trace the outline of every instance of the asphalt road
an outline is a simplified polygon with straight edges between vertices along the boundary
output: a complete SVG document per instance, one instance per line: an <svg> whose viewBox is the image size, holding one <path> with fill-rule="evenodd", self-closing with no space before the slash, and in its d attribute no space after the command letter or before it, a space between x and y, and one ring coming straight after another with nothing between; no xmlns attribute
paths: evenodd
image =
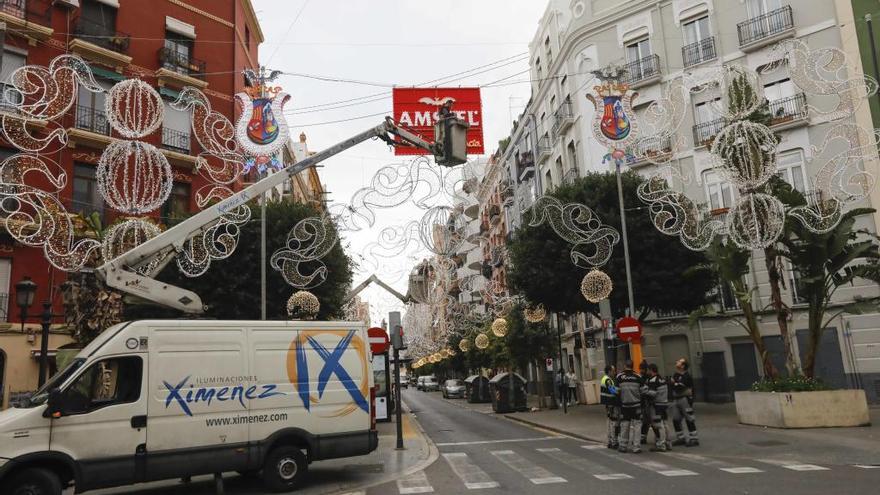
<svg viewBox="0 0 880 495"><path fill-rule="evenodd" d="M366 492L373 495L431 493L457 494L475 491L486 495L507 493L552 495L579 493L624 495L667 494L681 495L728 494L789 494L875 493L880 479L880 466L863 466L840 464L809 464L790 458L763 458L758 451L751 457L729 457L703 455L700 447L687 448L679 447L669 453L621 454L599 445L530 428L494 415L473 411L460 406L461 400L443 400L439 393L424 393L411 389L402 396L440 452L439 459L426 468L396 481L372 488Z"/></svg>

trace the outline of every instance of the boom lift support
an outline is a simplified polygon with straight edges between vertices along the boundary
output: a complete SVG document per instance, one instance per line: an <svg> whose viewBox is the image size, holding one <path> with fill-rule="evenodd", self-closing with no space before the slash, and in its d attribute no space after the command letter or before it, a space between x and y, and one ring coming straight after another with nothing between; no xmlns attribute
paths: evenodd
<svg viewBox="0 0 880 495"><path fill-rule="evenodd" d="M433 154L438 164L446 166L454 166L465 162L467 124L456 117L447 107L440 110L441 117L435 127L436 143L431 143L402 128L389 117L381 124L362 132L264 178L233 195L205 209L153 238L96 268L96 275L111 288L147 301L193 314L203 313L206 309L198 295L191 291L153 279L183 249L187 240L202 234L217 222L227 213L283 183L302 171L363 142L373 138L379 138L393 145L404 143L423 149ZM137 272L138 268L156 262L155 266L144 275Z"/></svg>

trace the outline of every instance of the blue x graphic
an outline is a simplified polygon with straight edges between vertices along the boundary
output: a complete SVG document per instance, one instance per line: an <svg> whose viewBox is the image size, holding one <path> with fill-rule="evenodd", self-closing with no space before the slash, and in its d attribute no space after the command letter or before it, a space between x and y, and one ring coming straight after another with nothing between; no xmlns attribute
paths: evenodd
<svg viewBox="0 0 880 495"><path fill-rule="evenodd" d="M328 350L319 342L312 337L308 337L308 342L320 357L325 361L318 378L318 393L321 397L330 377L335 374L358 406L366 412L369 412L369 405L354 381L344 368L339 361L356 333L352 331L347 334L337 345L332 352ZM309 385L308 370L305 351L302 346L298 346L296 351L297 367L297 385L299 394L304 403L304 407L309 408Z"/></svg>

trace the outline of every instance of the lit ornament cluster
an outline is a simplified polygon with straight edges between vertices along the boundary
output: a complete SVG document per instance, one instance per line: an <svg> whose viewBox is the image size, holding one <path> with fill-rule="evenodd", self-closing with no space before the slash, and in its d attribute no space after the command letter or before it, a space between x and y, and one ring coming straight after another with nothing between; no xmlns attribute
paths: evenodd
<svg viewBox="0 0 880 495"><path fill-rule="evenodd" d="M587 300L593 303L597 303L602 300L607 299L613 288L612 282L609 276L605 273L597 269L593 269L585 275L581 283L581 293Z"/></svg>
<svg viewBox="0 0 880 495"><path fill-rule="evenodd" d="M498 318L493 321L491 326L491 330L493 334L497 337L503 337L507 335L508 329L508 324L505 318Z"/></svg>
<svg viewBox="0 0 880 495"><path fill-rule="evenodd" d="M287 310L289 315L294 318L308 320L313 320L317 315L320 309L320 304L318 298L313 294L307 291L297 291L288 299L287 306Z"/></svg>
<svg viewBox="0 0 880 495"><path fill-rule="evenodd" d="M538 323L545 320L547 314L545 308L542 303L536 306L532 307L527 307L523 309L524 318L531 323Z"/></svg>
<svg viewBox="0 0 880 495"><path fill-rule="evenodd" d="M129 250L158 235L162 232L157 225L146 219L135 218L125 220L112 226L105 232L101 247L102 260L108 262L123 254ZM159 263L158 258L149 263L138 267L137 271L142 274L147 274L153 271Z"/></svg>

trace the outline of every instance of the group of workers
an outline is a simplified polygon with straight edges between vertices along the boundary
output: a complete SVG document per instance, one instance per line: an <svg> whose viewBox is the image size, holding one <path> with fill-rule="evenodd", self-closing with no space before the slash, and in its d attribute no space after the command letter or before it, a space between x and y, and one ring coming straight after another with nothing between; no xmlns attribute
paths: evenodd
<svg viewBox="0 0 880 495"><path fill-rule="evenodd" d="M625 370L617 374L614 365L606 366L604 375L601 380L601 402L606 406L608 437L608 448L617 449L621 452L641 453L641 444L646 444L649 429L654 432L655 442L650 451L663 452L671 449L673 445L699 446L693 406L693 380L689 372L689 363L684 357L675 362L676 371L670 379L661 375L656 364L643 361L637 373L633 368L633 360L625 360ZM670 408L676 439L670 443L666 423ZM685 422L686 430L681 425Z"/></svg>

